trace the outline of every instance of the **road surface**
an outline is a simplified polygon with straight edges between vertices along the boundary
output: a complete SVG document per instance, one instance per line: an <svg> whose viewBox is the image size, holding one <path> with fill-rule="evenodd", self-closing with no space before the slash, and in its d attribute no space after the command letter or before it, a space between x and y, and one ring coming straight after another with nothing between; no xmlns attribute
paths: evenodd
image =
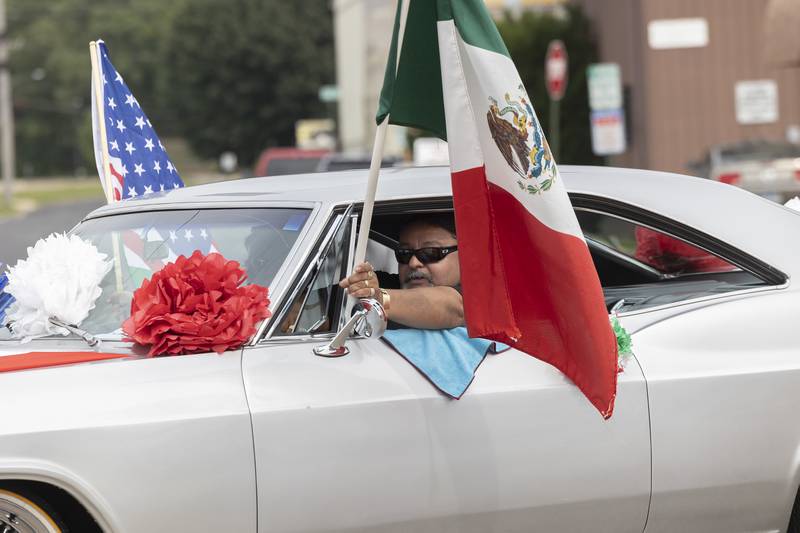
<svg viewBox="0 0 800 533"><path fill-rule="evenodd" d="M27 258L27 247L33 245L38 239L46 236L53 232L60 232L67 231L80 221L86 214L104 203L101 197L89 200L84 200L72 203L60 204L47 206L19 218L7 219L0 219L0 262L13 265L17 260ZM6 268L0 266L0 271Z"/></svg>

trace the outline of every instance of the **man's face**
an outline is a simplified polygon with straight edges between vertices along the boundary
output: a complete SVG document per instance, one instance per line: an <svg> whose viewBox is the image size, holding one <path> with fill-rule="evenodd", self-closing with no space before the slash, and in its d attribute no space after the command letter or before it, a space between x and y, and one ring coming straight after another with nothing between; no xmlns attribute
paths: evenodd
<svg viewBox="0 0 800 533"><path fill-rule="evenodd" d="M413 255L408 264L399 264L399 274L403 289L422 287L439 286L449 286L454 287L460 283L460 273L457 252L452 252L439 261L424 265ZM427 247L444 247L457 245L457 241L449 231L443 228L425 223L412 223L401 232L399 246L401 248L408 248L414 250Z"/></svg>

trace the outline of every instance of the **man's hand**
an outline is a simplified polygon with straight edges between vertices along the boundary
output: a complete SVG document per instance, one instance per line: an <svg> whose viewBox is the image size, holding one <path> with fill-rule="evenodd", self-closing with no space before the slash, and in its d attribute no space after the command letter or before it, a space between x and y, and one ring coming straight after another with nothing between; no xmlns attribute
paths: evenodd
<svg viewBox="0 0 800 533"><path fill-rule="evenodd" d="M391 306L386 311L389 319L410 327L424 329L439 329L456 327L464 324L463 311L463 301L459 292L452 287L439 286L407 289L395 289L387 291L391 298ZM339 285L347 290L349 294L357 298L374 298L384 304L377 277L371 265L365 262L356 266L352 275L340 281Z"/></svg>
<svg viewBox="0 0 800 533"><path fill-rule="evenodd" d="M346 289L350 295L356 298L376 298L382 300L377 276L374 271L372 265L367 262L363 262L355 267L353 274L339 282L339 286Z"/></svg>

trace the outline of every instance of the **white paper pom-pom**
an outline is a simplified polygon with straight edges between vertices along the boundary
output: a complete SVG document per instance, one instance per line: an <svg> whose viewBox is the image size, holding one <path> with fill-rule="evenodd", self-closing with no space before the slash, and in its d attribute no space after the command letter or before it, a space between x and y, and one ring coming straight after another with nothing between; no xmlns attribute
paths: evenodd
<svg viewBox="0 0 800 533"><path fill-rule="evenodd" d="M786 202L785 206L800 212L800 197L795 196L795 197Z"/></svg>
<svg viewBox="0 0 800 533"><path fill-rule="evenodd" d="M112 262L107 260L106 254L100 253L95 246L74 235L52 234L28 248L28 258L9 268L8 281L5 291L14 297L15 301L8 310L6 319L14 336L26 342L34 338L56 334L66 335L70 332L49 323L51 317L70 325L79 325L88 315L102 291L99 284L112 267Z"/></svg>

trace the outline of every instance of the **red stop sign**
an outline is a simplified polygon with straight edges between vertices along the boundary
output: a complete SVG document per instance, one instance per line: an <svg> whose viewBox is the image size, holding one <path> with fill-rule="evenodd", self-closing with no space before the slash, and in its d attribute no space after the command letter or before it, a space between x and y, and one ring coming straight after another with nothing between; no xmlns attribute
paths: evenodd
<svg viewBox="0 0 800 533"><path fill-rule="evenodd" d="M562 40L553 40L549 44L546 56L545 66L546 82L547 91L552 100L561 100L564 94L566 88L568 75L568 58L566 49Z"/></svg>

